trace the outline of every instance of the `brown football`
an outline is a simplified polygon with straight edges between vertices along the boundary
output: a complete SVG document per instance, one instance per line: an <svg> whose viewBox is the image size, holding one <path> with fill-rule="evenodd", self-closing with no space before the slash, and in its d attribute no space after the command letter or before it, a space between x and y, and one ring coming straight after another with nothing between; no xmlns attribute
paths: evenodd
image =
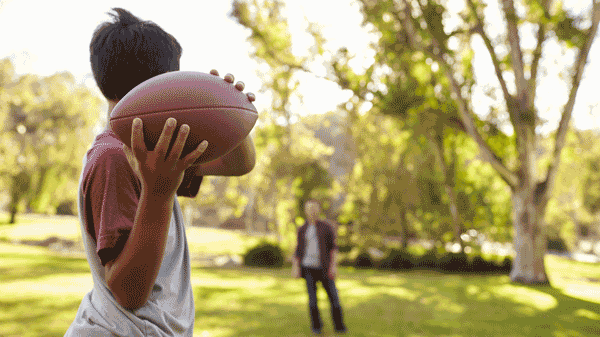
<svg viewBox="0 0 600 337"><path fill-rule="evenodd" d="M208 147L194 164L199 164L218 159L238 146L248 135L254 126L258 118L257 110L245 94L219 76L194 71L176 71L159 75L145 81L134 88L123 97L111 112L109 124L112 130L124 144L131 147L131 132L133 120L139 117L143 122L143 134L148 150L153 150L168 118L172 117L177 120L177 126L169 146L169 152L173 145L180 127L184 124L189 125L190 131L181 157L188 155L204 140L208 140Z"/></svg>

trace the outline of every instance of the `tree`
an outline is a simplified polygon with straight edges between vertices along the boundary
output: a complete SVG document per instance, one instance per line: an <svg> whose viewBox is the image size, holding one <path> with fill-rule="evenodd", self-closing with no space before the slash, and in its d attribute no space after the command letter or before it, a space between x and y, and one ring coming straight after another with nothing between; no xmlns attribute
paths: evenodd
<svg viewBox="0 0 600 337"><path fill-rule="evenodd" d="M299 218L296 198L302 197L302 177L309 165L324 165L325 157L331 154L331 149L325 146L313 136L309 130L294 122L298 117L291 108L292 100L297 99L301 102L303 98L295 93L299 83L295 73L302 62L291 51L291 43L285 34L288 29L286 21L279 12L283 4L279 1L255 1L251 4L234 1L230 16L244 26L251 28L251 34L248 39L254 49L251 56L258 62L265 66L267 70L260 74L264 81L260 93L269 93L272 101L270 110L261 116L256 131L256 141L257 151L261 151L261 157L252 174L237 179L244 181L252 180L251 203L259 212L265 212L266 218L274 220L281 245L288 246L294 241ZM268 8L268 13L255 10L258 6Z"/></svg>
<svg viewBox="0 0 600 337"><path fill-rule="evenodd" d="M526 1L522 4L526 14L522 18L518 14L513 0L503 0L501 6L507 29L504 35L493 41L488 33L489 28L483 15L484 3L474 0L467 0L467 7L461 14L461 26L452 32L445 25L443 19L448 10L438 1L378 1L362 0L362 9L366 22L370 23L380 31L396 37L398 48L411 55L424 55L435 62L445 79L436 79L437 83L449 87L461 119L468 133L477 143L483 155L512 190L512 218L516 256L510 276L512 281L530 284L549 284L544 265L545 237L541 223L554 183L577 92L582 78L589 51L595 37L600 17L600 4L595 0L587 17L577 18L563 9L560 2L550 0ZM454 37L468 43L474 35L481 36L491 58L504 100L506 110L515 133L516 162L511 169L500 155L488 143L474 122L472 107L469 101L468 78L461 77L461 55L451 48L449 41ZM537 140L536 127L540 120L536 108L536 92L544 43L551 39L556 39L566 47L576 50L577 57L570 71L569 85L571 89L567 103L563 107L562 115L556 136L553 157L544 180L537 181L534 155ZM521 46L519 29L524 30L524 24L532 25L537 29L535 50L527 51ZM509 52L503 60L494 44L501 44ZM509 72L514 78L514 90L510 90L507 81ZM390 23L382 21L383 13L394 25L390 30ZM526 54L532 60L526 65Z"/></svg>
<svg viewBox="0 0 600 337"><path fill-rule="evenodd" d="M0 179L9 182L11 223L14 223L16 214L24 203L34 211L44 213L56 208L60 202L67 200L76 200L76 189L69 189L68 193L56 194L69 182L78 181L81 168L81 159L93 137L92 129L96 122L101 101L86 88L76 86L74 77L66 72L43 78L28 74L14 80L14 70L9 60L4 59L0 71L0 85L3 104L0 113L2 132L2 141L0 148L4 163L0 167Z"/></svg>
<svg viewBox="0 0 600 337"><path fill-rule="evenodd" d="M349 178L341 177L333 186L344 186L345 202L338 219L342 222L354 221L361 233L359 237L365 239L361 244L382 244L382 235L386 233L402 233L404 245L411 228L411 219L418 217L427 223L418 228L422 235L440 240L447 237L446 227L448 223L452 223L454 236L458 241L464 220L457 210L472 211L456 205L458 197L447 192L454 192L454 179L457 163L456 155L446 149L454 146L448 129L465 131L454 106L452 115L419 114L417 109L423 110L424 93L414 91L418 82L408 68L404 71L403 90L394 90L394 95L387 96L379 95L388 101L364 114L364 108L368 103L365 87L375 67L369 68L364 75L354 74L348 67L350 57L347 50L339 50L332 59L333 77L342 88L351 90L355 96L330 114L345 122L343 130L338 131L351 136L357 156L356 166ZM232 13L235 18L252 32L249 39L255 47L254 57L261 62L268 63L270 70L263 78L278 77L277 68L292 73L300 72L311 73L308 65L323 54L323 44L326 40L313 28L308 30L316 42L308 57L298 59L282 46L289 44L289 33L280 12L281 1L274 3L251 1L246 2L236 1ZM286 132L291 126L272 125L257 131L257 149L261 134L275 136L269 141L277 144L286 142ZM436 195L436 206L432 207L430 200L420 201L420 192L416 182L424 182L424 191ZM288 87L273 80L269 80L265 87L274 87L277 92ZM306 118L292 124L296 129L306 125ZM443 192L438 186L448 186L445 199L441 202ZM404 63L395 61L394 68L398 70ZM438 157L429 156L432 148ZM268 193L274 189L268 187L264 193ZM279 159L282 155L268 156ZM435 231L430 230L429 226L435 226ZM308 141L296 137L296 141ZM450 158L447 166L445 156ZM264 205L262 209L272 207Z"/></svg>

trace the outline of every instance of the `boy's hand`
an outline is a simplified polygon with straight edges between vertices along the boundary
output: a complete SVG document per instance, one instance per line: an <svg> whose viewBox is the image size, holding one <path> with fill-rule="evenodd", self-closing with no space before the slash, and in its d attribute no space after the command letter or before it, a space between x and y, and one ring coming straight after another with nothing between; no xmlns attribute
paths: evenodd
<svg viewBox="0 0 600 337"><path fill-rule="evenodd" d="M132 148L127 147L124 143L123 148L131 166L138 176L142 185L142 189L154 196L160 198L168 198L174 195L183 180L185 170L191 166L194 162L206 149L208 144L206 140L201 143L196 149L184 158L180 159L183 149L189 133L189 126L184 124L181 128L172 149L167 157L167 151L177 124L177 121L173 118L168 118L154 151L148 151L145 145L141 119L136 118L132 124L132 133L131 140Z"/></svg>
<svg viewBox="0 0 600 337"><path fill-rule="evenodd" d="M240 90L238 91L243 91L245 87L245 85L242 81L238 81L235 85L236 89ZM233 83L234 81L234 76L229 73L225 75L224 80L228 82L229 83ZM251 92L246 94L250 102L252 102L256 100L255 95ZM209 73L216 76L220 76L217 70L213 69Z"/></svg>

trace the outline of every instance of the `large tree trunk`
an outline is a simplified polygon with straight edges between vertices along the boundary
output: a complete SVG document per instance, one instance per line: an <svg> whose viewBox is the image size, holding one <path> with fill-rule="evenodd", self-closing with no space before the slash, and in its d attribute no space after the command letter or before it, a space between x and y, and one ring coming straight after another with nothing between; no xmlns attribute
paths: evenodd
<svg viewBox="0 0 600 337"><path fill-rule="evenodd" d="M514 231L514 247L516 255L514 259L513 267L510 276L511 281L521 283L532 285L549 285L544 263L544 257L546 249L546 236L542 226L544 210L535 203L535 191L532 193L525 188L513 191L512 196L512 219Z"/></svg>

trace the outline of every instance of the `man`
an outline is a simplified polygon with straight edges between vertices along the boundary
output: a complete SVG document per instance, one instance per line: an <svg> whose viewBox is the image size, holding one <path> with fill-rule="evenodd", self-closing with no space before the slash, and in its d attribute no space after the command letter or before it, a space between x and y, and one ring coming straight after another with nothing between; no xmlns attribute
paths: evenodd
<svg viewBox="0 0 600 337"><path fill-rule="evenodd" d="M250 172L255 164L254 144L249 137L236 149L220 159L201 165L192 165L207 147L206 141L184 159L179 159L189 132L189 126L182 125L179 133L173 134L178 121L169 118L154 150L150 151L145 146L142 121L136 118L132 126L131 148L124 145L108 127L98 135L84 159L78 194L79 218L84 245L94 284L93 289L83 298L74 320L65 336L71 337L96 336L193 336L195 310L190 275L190 260L182 213L176 197L196 197L204 175L237 176ZM91 64L96 82L108 102L108 115L124 95L138 84L159 74L179 70L181 47L175 38L151 21L143 21L124 9L115 8L114 22L102 23L94 33L90 44ZM233 75L227 74L224 80L233 85ZM173 148L167 153L171 139L175 139ZM234 86L241 91L245 86L239 82ZM249 92L248 98L251 102L255 98Z"/></svg>
<svg viewBox="0 0 600 337"><path fill-rule="evenodd" d="M298 229L298 242L293 261L292 276L296 278L305 277L309 298L309 309L313 334L321 334L322 324L317 303L316 286L317 281L321 282L329 297L332 317L336 333L346 333L346 328L343 322L342 310L335 284L335 277L337 273L336 259L337 253L336 234L333 227L326 222L319 219L320 205L316 200L310 200L305 203L305 210L307 221Z"/></svg>

